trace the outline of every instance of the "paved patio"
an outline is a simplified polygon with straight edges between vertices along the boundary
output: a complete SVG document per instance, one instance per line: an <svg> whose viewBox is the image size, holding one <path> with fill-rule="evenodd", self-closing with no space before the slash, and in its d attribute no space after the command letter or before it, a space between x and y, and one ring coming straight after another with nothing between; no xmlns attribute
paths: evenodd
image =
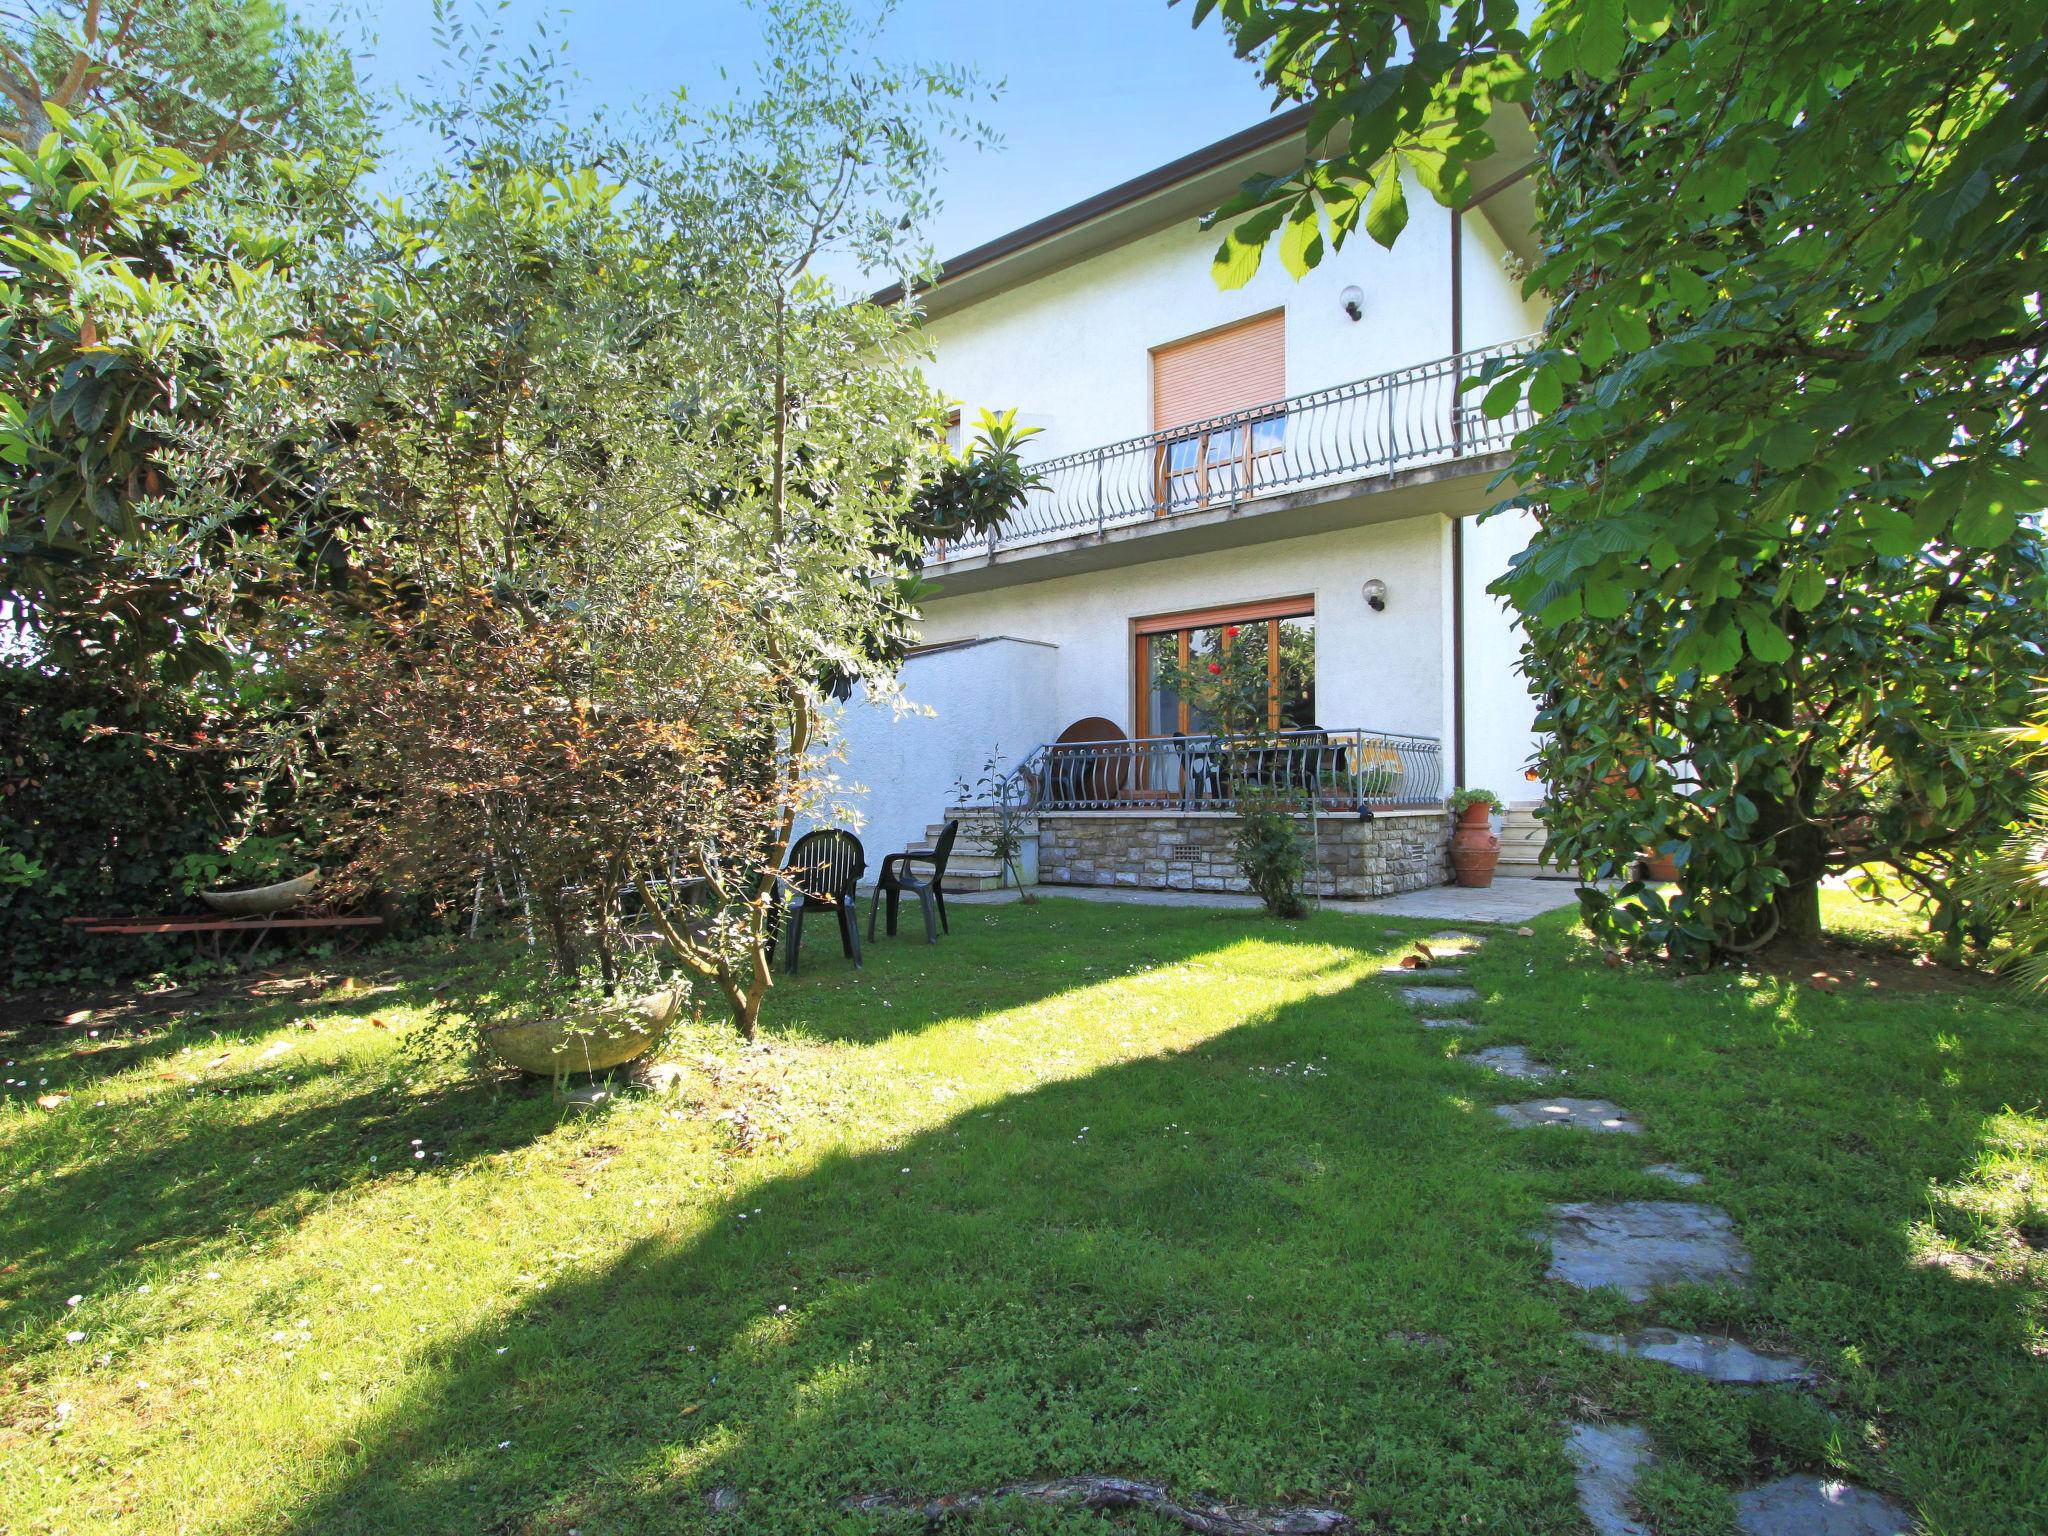
<svg viewBox="0 0 2048 1536"><path fill-rule="evenodd" d="M1570 881L1503 877L1486 889L1468 889L1449 885L1373 899L1322 899L1319 906L1325 911L1470 923L1521 924L1542 913L1576 905L1575 885ZM1261 905L1256 897L1237 894L1043 884L1035 889L1040 896L1127 904L1195 908L1254 909ZM1016 890L993 892L948 894L948 904L999 904L1020 899Z"/></svg>

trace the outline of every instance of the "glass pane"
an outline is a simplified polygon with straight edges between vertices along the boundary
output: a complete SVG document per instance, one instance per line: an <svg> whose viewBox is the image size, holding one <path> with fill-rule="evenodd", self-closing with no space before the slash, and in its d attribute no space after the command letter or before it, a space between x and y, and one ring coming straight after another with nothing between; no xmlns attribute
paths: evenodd
<svg viewBox="0 0 2048 1536"><path fill-rule="evenodd" d="M1280 724L1283 729L1303 729L1316 725L1314 646L1314 616L1301 616L1278 621L1280 655L1278 685Z"/></svg>
<svg viewBox="0 0 2048 1536"><path fill-rule="evenodd" d="M1210 497L1228 497L1238 489L1240 477L1240 458L1245 440L1243 428L1220 428L1207 436L1207 490Z"/></svg>
<svg viewBox="0 0 2048 1536"><path fill-rule="evenodd" d="M1169 504L1184 504L1198 497L1200 481L1200 453L1202 441L1199 437L1190 437L1170 443L1165 448L1161 490L1162 499Z"/></svg>
<svg viewBox="0 0 2048 1536"><path fill-rule="evenodd" d="M1283 474L1286 416L1276 416L1254 423L1251 428L1252 480L1254 485L1270 482Z"/></svg>
<svg viewBox="0 0 2048 1536"><path fill-rule="evenodd" d="M1179 732L1179 699L1176 692L1162 683L1159 677L1159 664L1162 659L1177 659L1179 634L1162 634L1147 637L1145 642L1147 715L1145 733L1154 736L1174 735Z"/></svg>
<svg viewBox="0 0 2048 1536"><path fill-rule="evenodd" d="M1223 626L1189 631L1189 661L1191 666L1208 675L1222 676L1223 653L1226 642ZM1202 708L1196 699L1190 699L1188 731L1196 734L1213 732L1218 728L1214 714Z"/></svg>

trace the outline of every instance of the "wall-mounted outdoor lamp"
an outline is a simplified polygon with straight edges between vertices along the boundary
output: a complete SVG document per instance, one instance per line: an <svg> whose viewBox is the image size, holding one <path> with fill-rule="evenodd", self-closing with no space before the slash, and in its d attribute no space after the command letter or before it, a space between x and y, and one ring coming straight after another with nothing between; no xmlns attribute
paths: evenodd
<svg viewBox="0 0 2048 1536"><path fill-rule="evenodd" d="M1345 313L1354 322L1362 320L1364 295L1362 289L1355 285L1346 287L1340 295L1340 302Z"/></svg>
<svg viewBox="0 0 2048 1536"><path fill-rule="evenodd" d="M1376 578L1365 582L1362 589L1362 594L1367 605L1376 613L1386 611L1387 587L1383 581Z"/></svg>

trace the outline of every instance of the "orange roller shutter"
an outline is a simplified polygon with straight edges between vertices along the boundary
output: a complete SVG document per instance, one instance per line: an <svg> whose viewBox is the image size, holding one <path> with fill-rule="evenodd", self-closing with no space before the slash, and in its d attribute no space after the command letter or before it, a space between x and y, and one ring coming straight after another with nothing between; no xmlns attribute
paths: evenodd
<svg viewBox="0 0 2048 1536"><path fill-rule="evenodd" d="M1187 340L1153 349L1155 430L1163 431L1208 418L1272 403L1285 397L1284 311L1275 311Z"/></svg>

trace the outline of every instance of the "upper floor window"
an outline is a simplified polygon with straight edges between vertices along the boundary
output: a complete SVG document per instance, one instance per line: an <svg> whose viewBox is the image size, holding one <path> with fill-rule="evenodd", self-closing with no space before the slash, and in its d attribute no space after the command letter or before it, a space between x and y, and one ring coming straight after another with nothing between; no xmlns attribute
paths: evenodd
<svg viewBox="0 0 2048 1536"><path fill-rule="evenodd" d="M1274 476L1285 447L1285 413L1251 414L1285 396L1285 313L1278 310L1152 350L1154 431L1170 435L1159 450L1155 473L1158 510L1162 512L1234 497ZM1175 434L1181 427L1195 428L1184 435Z"/></svg>

